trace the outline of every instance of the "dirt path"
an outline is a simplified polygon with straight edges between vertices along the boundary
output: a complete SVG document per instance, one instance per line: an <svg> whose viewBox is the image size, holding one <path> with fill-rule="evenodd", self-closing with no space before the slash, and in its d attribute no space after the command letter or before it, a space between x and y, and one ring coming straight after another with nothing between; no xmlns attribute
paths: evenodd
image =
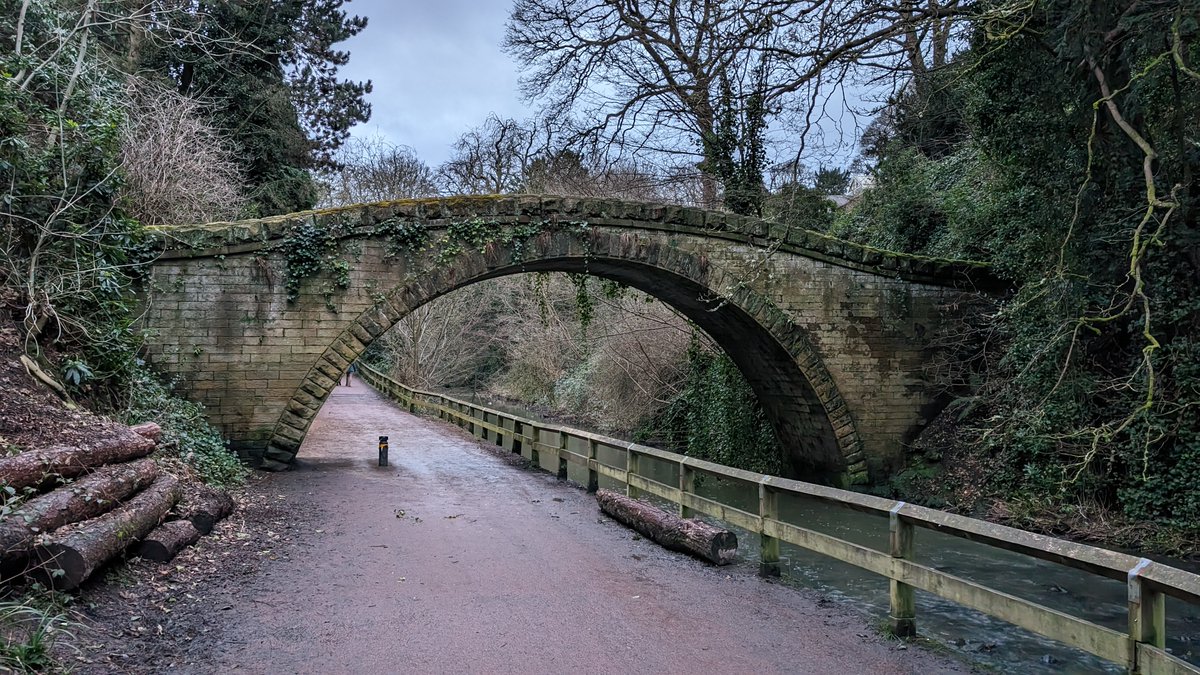
<svg viewBox="0 0 1200 675"><path fill-rule="evenodd" d="M223 608L219 640L208 660L186 665L186 672L316 673L482 672L563 673L568 671L682 673L916 673L963 672L962 666L924 651L881 639L851 609L827 604L816 595L760 580L747 565L717 569L661 549L602 517L591 497L548 476L514 467L453 427L404 413L360 382L338 388L317 418L300 453L302 465L265 483L264 498L292 502L311 500L321 515L308 533L293 534L299 546L255 573L233 595L237 603ZM376 436L391 436L391 468L374 467Z"/></svg>

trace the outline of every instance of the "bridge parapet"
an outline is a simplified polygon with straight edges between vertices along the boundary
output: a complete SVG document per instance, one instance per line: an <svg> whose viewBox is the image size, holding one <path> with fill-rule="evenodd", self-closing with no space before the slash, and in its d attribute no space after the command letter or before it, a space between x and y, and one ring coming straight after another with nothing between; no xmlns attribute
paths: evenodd
<svg viewBox="0 0 1200 675"><path fill-rule="evenodd" d="M499 224L536 223L559 225L574 222L693 235L754 245L907 281L978 290L1003 288L985 263L947 259L893 252L842 240L813 230L720 211L636 201L532 195L485 195L386 201L247 220L196 225L176 225L151 228L161 239L166 257L201 257L260 251L284 239L299 224L336 229L338 238L346 239L377 235L381 225L399 222L423 223L428 229L442 229L447 223L480 217Z"/></svg>

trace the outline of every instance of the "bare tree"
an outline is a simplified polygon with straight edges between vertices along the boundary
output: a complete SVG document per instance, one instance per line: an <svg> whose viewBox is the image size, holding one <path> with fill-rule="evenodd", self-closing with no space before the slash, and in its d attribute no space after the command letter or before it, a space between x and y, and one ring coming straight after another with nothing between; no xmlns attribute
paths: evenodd
<svg viewBox="0 0 1200 675"><path fill-rule="evenodd" d="M497 194L518 192L522 187L527 169L538 153L539 147L546 146L533 123L524 123L491 114L482 124L463 134L454 144L452 157L440 167L438 173L447 191L462 194Z"/></svg>
<svg viewBox="0 0 1200 675"><path fill-rule="evenodd" d="M176 224L206 222L238 217L245 202L238 165L224 139L212 125L197 101L139 78L130 78L125 91L126 120L121 133L121 167L126 179L122 191L123 204L129 213L144 224Z"/></svg>
<svg viewBox="0 0 1200 675"><path fill-rule="evenodd" d="M933 41L935 61L944 61L950 26L947 19L958 11L956 2L922 4L911 0L887 3L864 0L516 0L508 26L505 47L526 69L522 88L529 99L542 101L547 117L584 119L574 137L618 153L654 152L703 158L699 168L723 182L728 203L731 184L750 191L761 181L763 134L772 121L794 116L800 153L806 132L816 120L823 87L843 82L854 73L877 80L870 72L903 73L924 65L921 47Z"/></svg>
<svg viewBox="0 0 1200 675"><path fill-rule="evenodd" d="M486 312L480 309L500 294L496 282L482 282L467 289L444 296L419 307L405 317L383 336L382 344L389 357L391 374L403 382L419 388L453 388L470 384L501 337Z"/></svg>
<svg viewBox="0 0 1200 675"><path fill-rule="evenodd" d="M592 318L586 327L580 323L578 279L557 273L502 279L504 292L499 295L497 330L502 336L504 370L491 382L490 391L500 396L545 405L558 412L586 419L589 423L608 430L626 432L671 401L686 375L686 353L695 327L669 307L633 289L621 289L617 294L597 293L598 279L589 280Z"/></svg>
<svg viewBox="0 0 1200 675"><path fill-rule="evenodd" d="M586 370L589 395L585 400L587 406L607 429L630 431L672 401L679 392L687 376L687 351L692 336L696 331L691 322L670 307L639 292L627 290L617 298L600 297L597 313L601 318L588 333L592 343Z"/></svg>
<svg viewBox="0 0 1200 675"><path fill-rule="evenodd" d="M323 189L322 205L328 207L359 203L433 196L438 193L436 177L432 169L417 156L412 148L393 145L380 136L363 139L354 139L344 145L336 159L342 169L323 175L320 179Z"/></svg>
<svg viewBox="0 0 1200 675"><path fill-rule="evenodd" d="M677 189L688 172L686 168L670 167L663 169L631 159L608 161L585 157L574 150L562 150L541 155L530 163L526 171L524 190L531 193L554 194L693 204Z"/></svg>

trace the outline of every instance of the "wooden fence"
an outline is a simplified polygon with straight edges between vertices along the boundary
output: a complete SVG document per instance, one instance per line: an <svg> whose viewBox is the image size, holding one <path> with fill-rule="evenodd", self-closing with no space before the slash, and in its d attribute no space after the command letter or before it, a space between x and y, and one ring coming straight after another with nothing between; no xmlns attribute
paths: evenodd
<svg viewBox="0 0 1200 675"><path fill-rule="evenodd" d="M779 574L781 541L860 567L890 580L890 625L895 634L910 635L915 631L914 589L921 589L1141 673L1200 675L1200 668L1175 657L1165 649L1165 598L1169 596L1200 607L1200 575L1145 559L889 499L742 470L562 426L527 419L438 394L411 389L366 366L360 366L363 379L412 411L433 414L529 459L539 467L547 457L565 480L570 462L587 469L587 489L594 491L601 475L624 484L629 496L652 495L677 505L681 517L701 513L759 534L762 573ZM1118 631L912 561L916 527L948 534L1124 582L1128 589L1128 630ZM886 553L778 519L780 496L788 494L837 507L888 517L890 550ZM757 508L738 507L696 494L694 487L698 476L709 476L757 488ZM667 466L677 481L673 484L649 478L643 465L652 462Z"/></svg>

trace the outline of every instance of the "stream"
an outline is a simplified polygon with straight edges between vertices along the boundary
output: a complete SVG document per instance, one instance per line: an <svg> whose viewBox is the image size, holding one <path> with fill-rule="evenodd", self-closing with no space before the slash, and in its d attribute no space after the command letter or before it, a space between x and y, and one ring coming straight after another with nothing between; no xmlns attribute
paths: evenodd
<svg viewBox="0 0 1200 675"><path fill-rule="evenodd" d="M916 527L914 547L916 562L1122 632L1127 630L1127 589L1125 583L941 533ZM1125 668L920 590L916 592L918 633L968 656L970 660L1005 671L1028 673L1124 673ZM782 542L781 547L784 582L813 589L840 603L854 606L882 622L888 611L888 580L856 567ZM791 495L780 495L781 519L876 550L888 551L888 518L840 508ZM1167 598L1167 647L1174 655L1200 666L1200 607ZM697 481L696 493L751 512L758 511L757 487L710 478ZM447 393L501 411L554 424L559 423L520 406L481 400L467 392ZM757 569L758 534L722 524L739 535L739 557ZM678 480L674 468L644 457L639 470L650 479L673 485ZM1200 573L1198 564L1156 556L1155 561ZM570 463L568 478L583 484L587 483L586 469ZM624 491L624 485L601 476L600 487ZM620 465L620 458L600 456L603 462Z"/></svg>

